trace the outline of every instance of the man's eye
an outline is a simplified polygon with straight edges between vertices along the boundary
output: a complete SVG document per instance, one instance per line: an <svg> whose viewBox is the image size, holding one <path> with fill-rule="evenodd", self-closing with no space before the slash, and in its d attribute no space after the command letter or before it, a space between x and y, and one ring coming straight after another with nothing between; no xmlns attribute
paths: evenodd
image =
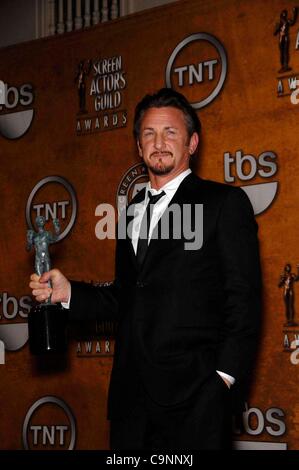
<svg viewBox="0 0 299 470"><path fill-rule="evenodd" d="M175 135L175 131L171 129L168 129L167 131L167 135Z"/></svg>
<svg viewBox="0 0 299 470"><path fill-rule="evenodd" d="M154 135L153 134L153 132L151 131L145 131L143 135L146 137Z"/></svg>

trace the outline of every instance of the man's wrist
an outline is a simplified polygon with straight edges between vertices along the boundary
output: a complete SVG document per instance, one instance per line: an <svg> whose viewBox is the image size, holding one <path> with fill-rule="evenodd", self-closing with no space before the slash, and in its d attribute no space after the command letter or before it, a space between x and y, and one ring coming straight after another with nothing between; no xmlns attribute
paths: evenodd
<svg viewBox="0 0 299 470"><path fill-rule="evenodd" d="M62 302L61 303L62 307L66 309L69 309L70 308L71 294L71 285L69 282L68 287L68 297Z"/></svg>

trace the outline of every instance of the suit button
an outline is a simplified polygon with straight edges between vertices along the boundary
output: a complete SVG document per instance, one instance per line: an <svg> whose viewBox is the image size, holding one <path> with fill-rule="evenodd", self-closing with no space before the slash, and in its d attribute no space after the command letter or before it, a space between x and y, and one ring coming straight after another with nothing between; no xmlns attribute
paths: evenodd
<svg viewBox="0 0 299 470"><path fill-rule="evenodd" d="M146 285L141 281L137 281L136 284L137 287L142 288Z"/></svg>

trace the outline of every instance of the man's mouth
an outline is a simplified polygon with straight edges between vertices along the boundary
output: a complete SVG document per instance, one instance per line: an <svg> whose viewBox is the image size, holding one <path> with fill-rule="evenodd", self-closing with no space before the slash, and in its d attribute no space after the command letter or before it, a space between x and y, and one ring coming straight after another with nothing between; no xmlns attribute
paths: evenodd
<svg viewBox="0 0 299 470"><path fill-rule="evenodd" d="M151 157L161 158L162 157L168 156L172 156L172 153L170 152L155 152L151 154Z"/></svg>

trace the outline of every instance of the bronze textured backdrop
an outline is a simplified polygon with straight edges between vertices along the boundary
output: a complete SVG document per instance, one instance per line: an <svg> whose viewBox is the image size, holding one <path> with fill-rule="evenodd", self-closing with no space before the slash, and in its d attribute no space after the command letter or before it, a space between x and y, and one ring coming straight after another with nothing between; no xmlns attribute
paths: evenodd
<svg viewBox="0 0 299 470"><path fill-rule="evenodd" d="M132 194L134 182L141 184L145 177L140 166L130 169L139 162L132 134L132 121L135 104L145 94L166 85L167 73L173 86L184 93L194 103L201 103L215 90L227 63L227 73L222 87L216 98L198 110L203 126L200 155L196 170L202 177L246 187L257 206L264 286L263 328L259 355L252 388L242 425L236 424L236 441L251 442L256 449L268 443L277 448L299 449L299 421L297 340L299 329L296 325L287 327L282 289L278 288L279 277L286 263L291 263L294 274L299 260L297 215L299 176L298 140L298 120L299 106L291 102L290 92L299 69L299 52L297 42L299 20L289 28L289 71L280 72L279 38L273 34L282 10L286 8L291 19L293 3L288 0L204 0L183 0L172 4L85 30L5 48L0 50L0 78L6 85L9 105L0 109L0 191L1 197L0 230L0 338L7 348L1 353L0 376L0 449L57 449L62 448L91 449L107 449L109 431L106 416L106 399L113 354L112 325L92 325L83 332L81 325L71 334L66 358L55 357L42 361L30 354L26 334L29 297L28 278L33 269L33 254L25 251L26 230L37 214L58 215L67 234L51 249L52 263L72 279L101 282L113 279L115 241L111 239L99 240L98 223L101 219L98 206L102 203L116 204L117 195ZM167 65L175 48L181 45L168 69ZM294 309L299 322L299 296ZM295 294L299 287L294 281Z"/></svg>

